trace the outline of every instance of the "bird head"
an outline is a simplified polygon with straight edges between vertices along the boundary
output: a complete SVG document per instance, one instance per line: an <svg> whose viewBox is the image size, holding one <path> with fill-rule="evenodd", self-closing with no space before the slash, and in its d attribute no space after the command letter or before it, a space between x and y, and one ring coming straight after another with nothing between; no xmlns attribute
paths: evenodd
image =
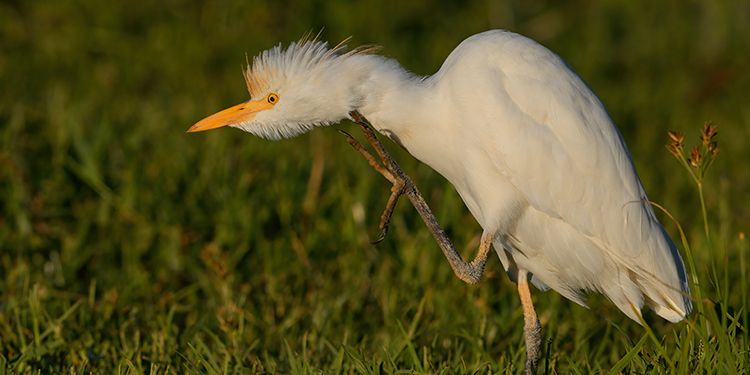
<svg viewBox="0 0 750 375"><path fill-rule="evenodd" d="M277 139L296 136L315 127L335 123L347 117L349 112L355 109L362 100L355 87L366 71L354 56L365 55L372 48L360 48L344 53L344 42L332 48L315 38L303 38L284 49L279 45L263 52L254 58L244 71L245 80L251 99L204 118L189 128L187 132L198 132L227 126L238 128L262 138Z"/></svg>

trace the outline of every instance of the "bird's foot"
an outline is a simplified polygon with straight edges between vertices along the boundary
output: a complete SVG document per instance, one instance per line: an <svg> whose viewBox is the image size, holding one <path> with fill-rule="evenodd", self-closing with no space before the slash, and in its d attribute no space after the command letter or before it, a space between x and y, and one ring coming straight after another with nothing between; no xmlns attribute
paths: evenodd
<svg viewBox="0 0 750 375"><path fill-rule="evenodd" d="M378 139L369 121L357 111L351 111L350 116L360 127L367 141L377 153L380 161L369 152L364 146L345 131L339 130L346 138L348 143L365 158L370 165L393 184L390 197L382 214L379 226L381 233L373 243L381 242L385 237L395 207L401 195L406 195L423 220L437 242L457 277L470 284L475 284L480 280L490 251L494 233L484 233L482 239L479 251L473 261L469 262L464 261L438 223L434 215L419 191L409 176L405 174L400 167L388 153Z"/></svg>
<svg viewBox="0 0 750 375"><path fill-rule="evenodd" d="M391 194L381 215L381 218L379 223L380 235L372 242L375 244L384 240L387 234L391 218L395 207L400 197L404 192L405 182L400 179L396 179L391 188Z"/></svg>
<svg viewBox="0 0 750 375"><path fill-rule="evenodd" d="M379 141L372 132L366 125L361 125L365 130L365 135L368 141L376 151L380 157L380 162L358 141L345 131L339 130L346 138L347 142L367 160L368 164L393 184L391 188L391 193L384 209L381 215L379 225L380 235L371 243L376 244L384 240L387 234L391 218L395 207L400 197L405 193L406 181L402 176L403 172L398 167L394 169L391 164L392 160L382 147Z"/></svg>
<svg viewBox="0 0 750 375"><path fill-rule="evenodd" d="M527 320L525 323L524 330L526 349L526 358L524 374L528 375L532 375L536 374L537 366L541 351L540 349L541 345L541 326L537 318L531 323Z"/></svg>

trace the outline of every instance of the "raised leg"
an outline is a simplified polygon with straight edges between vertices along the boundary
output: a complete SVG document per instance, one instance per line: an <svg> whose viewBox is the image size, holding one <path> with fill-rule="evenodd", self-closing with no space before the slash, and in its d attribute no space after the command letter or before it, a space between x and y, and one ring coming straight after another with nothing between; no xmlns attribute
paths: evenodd
<svg viewBox="0 0 750 375"><path fill-rule="evenodd" d="M393 184L386 208L381 216L380 227L381 233L375 242L380 241L385 237L393 210L400 196L406 195L420 215L438 243L443 253L457 277L470 284L475 284L480 280L486 263L494 234L485 233L477 255L470 263L463 260L436 220L429 207L409 176L404 173L378 140L368 120L355 111L350 113L351 118L359 125L367 141L376 152L380 159L382 164L371 154L359 142L346 132L340 131L347 137L347 142L359 152L368 162L374 168Z"/></svg>
<svg viewBox="0 0 750 375"><path fill-rule="evenodd" d="M404 173L379 142L367 119L357 112L350 112L351 117L361 128L368 142L378 154L382 164L357 141L347 133L342 131L347 138L347 142L359 152L368 162L375 169L393 184L386 208L381 216L380 226L381 234L376 242L382 240L387 232L388 225L395 206L400 196L406 194L418 212L436 240L457 277L466 282L472 284L477 283L481 278L491 247L495 234L488 232L482 233L479 249L475 258L469 263L464 261L437 222L429 207L408 175ZM526 350L525 374L535 374L540 353L541 335L541 327L534 309L528 284L528 273L524 270L518 270L518 290L524 312L524 327Z"/></svg>
<svg viewBox="0 0 750 375"><path fill-rule="evenodd" d="M385 163L385 159L381 165L375 157L366 150L364 146L355 139L348 133L342 130L338 130L346 137L348 143L364 157L371 166L393 184L391 190L391 194L381 215L379 226L380 234L372 243L375 244L380 242L385 239L394 209L401 195L404 195L405 181L391 173Z"/></svg>
<svg viewBox="0 0 750 375"><path fill-rule="evenodd" d="M390 195L385 208L381 215L380 224L379 222L380 235L372 242L375 244L380 242L385 239L393 212L394 209L400 197L404 192L404 184L403 180L397 180L393 185L391 189L391 195Z"/></svg>
<svg viewBox="0 0 750 375"><path fill-rule="evenodd" d="M536 373L538 360L540 356L541 332L541 327L534 308L528 283L528 274L526 270L518 270L517 281L518 291L523 309L524 317L524 333L526 349L526 358L524 375L532 375Z"/></svg>
<svg viewBox="0 0 750 375"><path fill-rule="evenodd" d="M398 181L403 185L403 180L397 179L386 166L380 164L375 157L366 150L364 146L351 136L348 132L341 130L338 131L345 136L348 143L365 158L368 163L372 167L378 172L382 175L388 180L395 185Z"/></svg>

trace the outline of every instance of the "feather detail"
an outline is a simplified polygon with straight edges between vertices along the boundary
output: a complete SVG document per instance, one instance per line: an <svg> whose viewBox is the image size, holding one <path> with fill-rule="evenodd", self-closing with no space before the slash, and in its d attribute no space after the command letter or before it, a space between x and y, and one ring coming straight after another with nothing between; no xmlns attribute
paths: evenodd
<svg viewBox="0 0 750 375"><path fill-rule="evenodd" d="M328 43L319 40L320 33L312 38L311 33L307 33L297 41L292 43L285 49L279 44L255 57L243 72L247 88L251 98L257 98L262 96L270 90L276 89L271 84L285 81L292 82L297 79L305 80L304 75L314 74L316 70L323 69L338 62L335 60L359 54L370 54L376 52L380 47L372 45L363 45L346 52L347 43L351 40L351 36L346 38L330 49Z"/></svg>

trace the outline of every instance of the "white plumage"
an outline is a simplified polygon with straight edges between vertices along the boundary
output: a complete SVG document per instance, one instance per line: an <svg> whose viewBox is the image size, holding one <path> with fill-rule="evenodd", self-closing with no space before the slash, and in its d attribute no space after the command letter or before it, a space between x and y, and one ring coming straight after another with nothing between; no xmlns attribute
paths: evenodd
<svg viewBox="0 0 750 375"><path fill-rule="evenodd" d="M229 109L195 124L192 131L230 125L262 137L275 139L297 135L316 126L339 122L355 110L367 117L376 129L404 146L413 156L426 163L450 181L485 232L494 234L494 248L512 279L519 270L530 273L536 287L550 288L583 305L582 290L603 293L629 317L639 322L641 308L646 304L669 321L677 322L692 310L684 266L679 254L652 211L622 139L596 95L556 55L534 41L514 33L496 30L475 35L462 42L448 57L439 71L430 77L417 77L407 72L393 60L356 50L345 54L340 46L330 49L323 43L306 39L287 48L276 47L255 58L246 75L252 100L234 107L250 106L252 110L235 115ZM279 97L271 106L263 100L273 93Z"/></svg>

